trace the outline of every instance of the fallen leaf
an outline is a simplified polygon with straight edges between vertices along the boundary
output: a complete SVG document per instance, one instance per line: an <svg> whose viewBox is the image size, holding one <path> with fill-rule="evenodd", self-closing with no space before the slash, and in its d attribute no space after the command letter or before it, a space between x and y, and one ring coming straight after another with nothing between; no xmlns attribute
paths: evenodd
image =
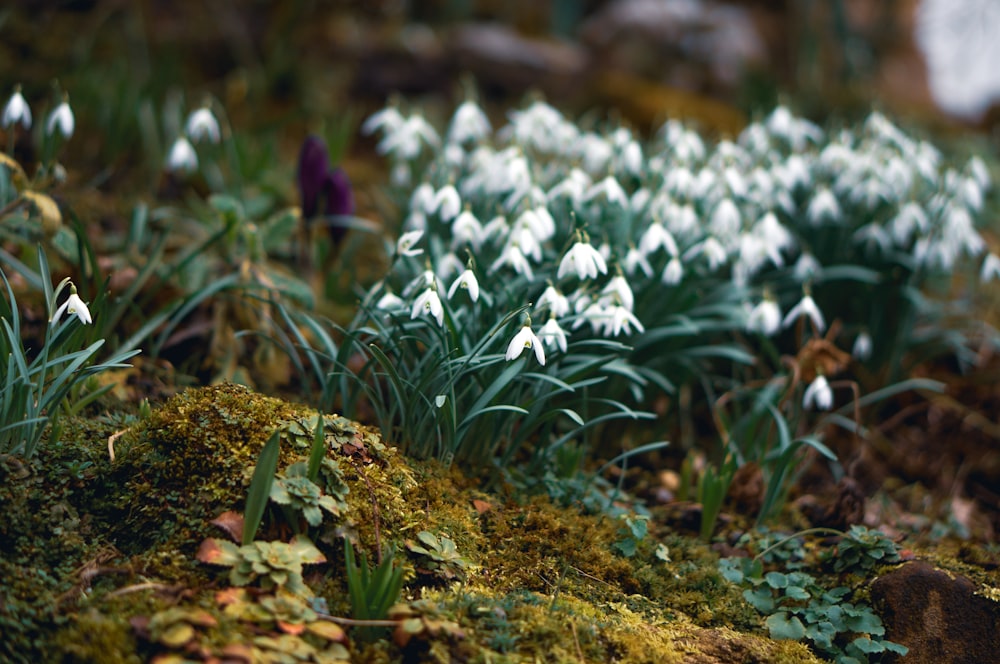
<svg viewBox="0 0 1000 664"><path fill-rule="evenodd" d="M476 499L471 502L479 514L483 514L487 512L492 510L493 507L492 504L486 501Z"/></svg>
<svg viewBox="0 0 1000 664"><path fill-rule="evenodd" d="M241 539L244 527L244 519L241 513L233 511L226 511L211 521L211 524L218 527L227 533L233 541L239 543Z"/></svg>

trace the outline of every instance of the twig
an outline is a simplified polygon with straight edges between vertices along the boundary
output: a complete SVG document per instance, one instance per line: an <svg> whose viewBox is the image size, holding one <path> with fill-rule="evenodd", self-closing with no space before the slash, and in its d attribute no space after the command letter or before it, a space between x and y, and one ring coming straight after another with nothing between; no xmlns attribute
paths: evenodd
<svg viewBox="0 0 1000 664"><path fill-rule="evenodd" d="M396 627L400 622L393 620L365 620L344 618L322 614L317 614L320 619L342 625L349 626L387 627Z"/></svg>
<svg viewBox="0 0 1000 664"><path fill-rule="evenodd" d="M179 586L155 582L145 582L122 588L109 593L104 597L109 599L134 592L138 592L146 590L171 590Z"/></svg>

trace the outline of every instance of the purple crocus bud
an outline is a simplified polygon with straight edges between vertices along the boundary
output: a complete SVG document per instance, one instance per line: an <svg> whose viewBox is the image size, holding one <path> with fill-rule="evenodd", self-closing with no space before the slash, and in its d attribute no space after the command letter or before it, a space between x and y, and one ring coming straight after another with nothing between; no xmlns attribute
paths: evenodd
<svg viewBox="0 0 1000 664"><path fill-rule="evenodd" d="M330 217L353 215L354 211L354 198L350 182L345 172L339 167L327 172L323 180L323 195L325 199L325 214ZM339 245L347 231L346 227L334 219L329 221L332 225L327 226L334 246Z"/></svg>
<svg viewBox="0 0 1000 664"><path fill-rule="evenodd" d="M319 212L320 197L324 188L324 182L329 170L329 158L324 141L318 137L310 135L305 141L300 152L298 171L298 182L301 199L302 218L308 222Z"/></svg>

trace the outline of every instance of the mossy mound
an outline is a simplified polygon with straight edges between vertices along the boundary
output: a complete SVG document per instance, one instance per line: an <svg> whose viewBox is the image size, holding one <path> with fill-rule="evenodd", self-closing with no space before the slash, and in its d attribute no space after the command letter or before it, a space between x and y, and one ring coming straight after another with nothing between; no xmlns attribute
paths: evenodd
<svg viewBox="0 0 1000 664"><path fill-rule="evenodd" d="M720 575L714 553L693 540L653 530L634 547L622 548L623 522L612 517L588 515L536 498L524 502L480 491L469 478L436 463L409 461L381 442L373 429L254 393L235 385L190 390L169 400L148 419L123 429L108 425L85 444L92 464L67 492L46 492L43 485L66 473L41 462L5 461L3 492L16 506L0 519L0 532L16 537L0 570L10 578L0 596L0 621L10 637L2 653L14 661L386 661L470 661L795 662L816 661L802 644L765 639L759 617ZM279 478L307 456L321 422L328 462L340 484L338 508L314 524L271 502L256 541L279 543L307 537L316 551L300 573L306 590L293 595L255 572L245 577L198 561L201 544L239 538L219 515L242 511L254 465L267 438L280 428ZM392 626L366 632L336 622L352 614L343 559L345 537L374 561L385 547L393 547L406 569L401 602L389 612ZM62 515L63 529L56 533L37 520ZM108 434L116 433L114 462L107 455ZM45 548L61 552L59 557L40 555ZM12 514L27 523L11 524Z"/></svg>

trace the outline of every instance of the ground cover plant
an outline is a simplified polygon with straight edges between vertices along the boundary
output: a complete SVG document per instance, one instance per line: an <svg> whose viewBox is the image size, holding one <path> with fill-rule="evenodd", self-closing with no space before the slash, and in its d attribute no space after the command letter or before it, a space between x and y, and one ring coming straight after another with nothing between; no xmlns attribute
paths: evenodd
<svg viewBox="0 0 1000 664"><path fill-rule="evenodd" d="M32 129L29 105L15 89L1 117L9 140L0 168L5 369L0 406L0 460L11 513L27 514L36 500L52 515L68 510L40 499L38 484L53 478L87 519L58 518L80 540L96 531L111 560L129 559L131 585L118 587L99 569L75 585L82 606L97 587L93 612L73 619L58 642L4 645L9 658L92 652L74 641L96 624L114 646L150 658L325 661L402 656L467 657L472 642L488 657L562 647L550 631L570 623L576 658L641 657L644 622L700 611L686 593L709 597L719 612L701 611L698 628L747 627L784 644L749 639L739 647L802 662L816 655L847 662L903 651L860 595L864 578L897 555L893 543L863 528L839 532L833 563L809 571L764 539L753 561L698 565L705 543L675 541L623 482L643 454L678 446L686 456L682 484L700 504L697 532L711 543L735 476L749 467L761 472L759 503L743 517L748 528L782 517L796 480L817 461L844 473L829 440L838 430L863 440L884 406L943 388L915 371L935 360L965 368L996 338L967 312L976 286L1000 275L1000 261L977 230L991 184L981 158L953 163L928 141L905 132L877 111L855 124L822 128L779 106L731 139L712 139L669 119L648 139L618 121L575 121L535 97L494 124L471 97L440 127L400 101L365 120L389 173L380 225L354 217L353 190L319 138L306 138L298 160L299 209L283 201L251 167L218 101L192 108L163 159L163 176L185 193L162 208L137 205L121 237L97 238L52 196L60 181L57 147L75 133L74 111L63 96L35 135L43 149L33 178L13 143ZM147 402L128 415L89 423L134 364L181 358L190 375L278 388L304 406L269 399L233 384L181 393L154 411ZM356 307L326 306L330 280L318 268L366 234L384 245L355 287ZM23 592L0 606L0 621L19 635L62 616L54 609L28 609ZM37 552L37 531L15 520L3 525L8 575ZM116 619L98 603L149 590L165 594ZM655 651L668 659L694 633L689 627L655 632ZM443 489L463 504L425 513L406 508L410 494L429 506ZM168 587L182 576L191 588L211 588L197 602ZM458 479L462 473L486 479L491 493L476 493ZM542 644L521 652L519 640L532 623ZM573 510L580 523L560 523L554 503Z"/></svg>

